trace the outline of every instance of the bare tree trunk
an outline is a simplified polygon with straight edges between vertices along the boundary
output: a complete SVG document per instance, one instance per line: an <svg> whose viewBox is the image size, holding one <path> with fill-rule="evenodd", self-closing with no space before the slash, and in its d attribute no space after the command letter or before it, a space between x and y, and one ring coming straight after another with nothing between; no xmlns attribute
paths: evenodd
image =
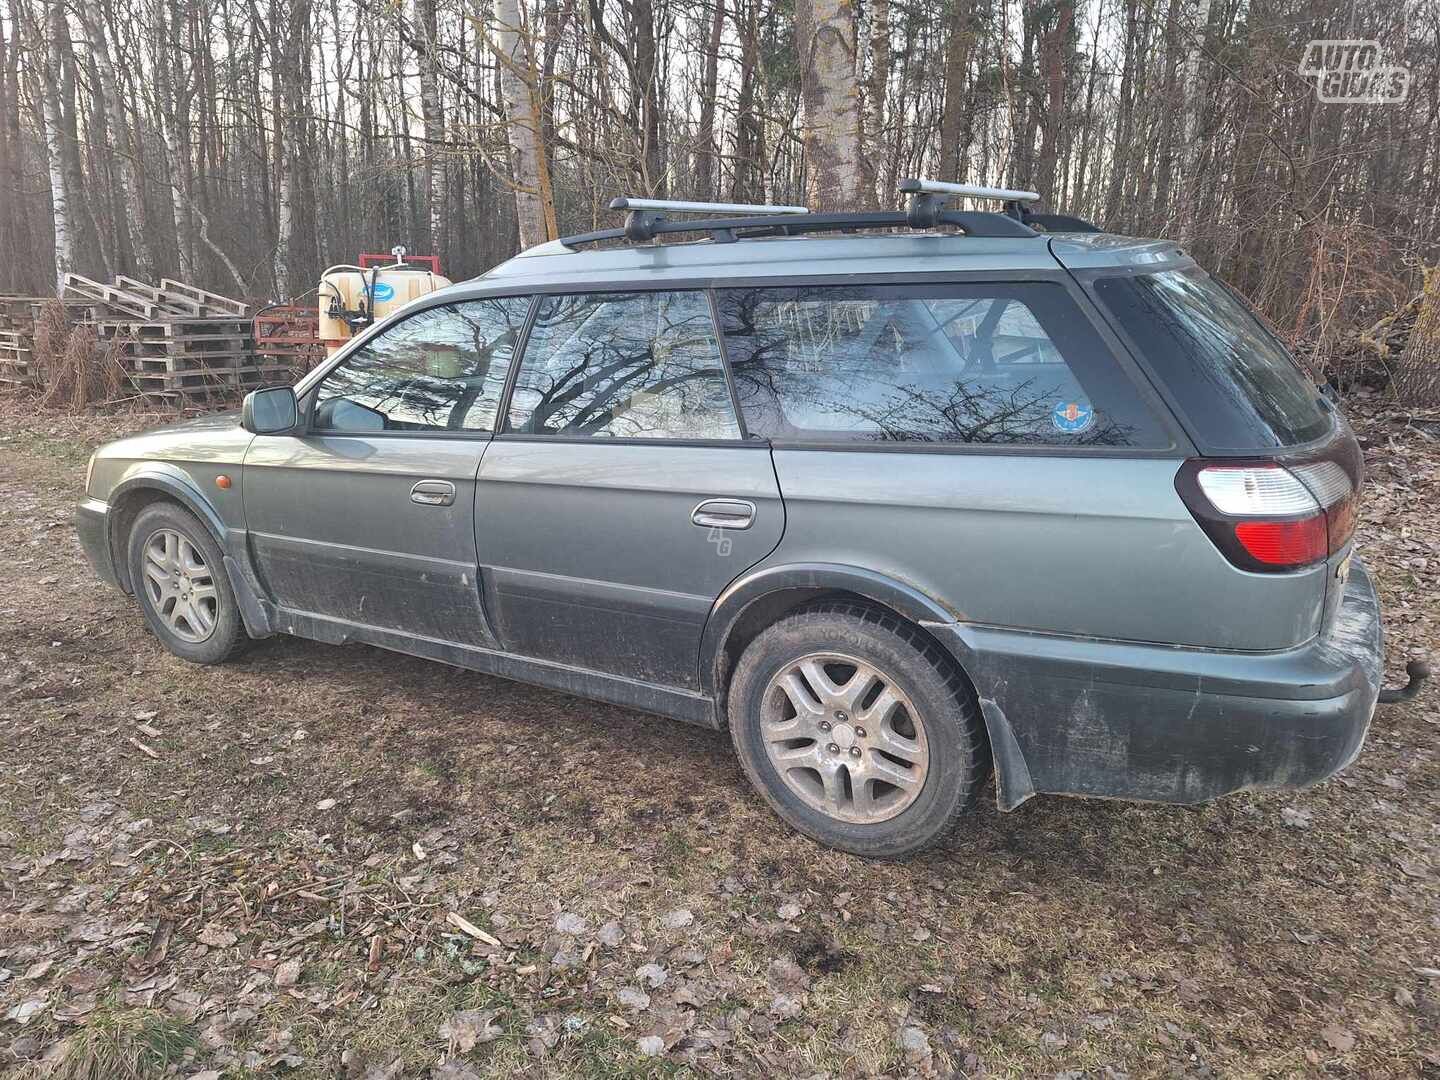
<svg viewBox="0 0 1440 1080"><path fill-rule="evenodd" d="M14 59L18 46L19 26L17 22L13 24L14 43L6 40L4 27L0 25L0 251L20 251L16 234L20 193L15 180L16 157L20 152L19 140L12 135L12 117L14 131L18 133L18 105L13 92ZM0 265L0 292L16 292L17 267L15 259L6 259Z"/></svg>
<svg viewBox="0 0 1440 1080"><path fill-rule="evenodd" d="M112 148L112 156L124 204L118 208L124 220L123 227L128 233L130 252L136 263L137 276L146 277L149 269L143 262L145 249L143 203L134 163L136 155L131 145L129 123L118 77L111 58L106 22L107 10L83 4L75 5L75 11L90 39L90 52L100 76Z"/></svg>
<svg viewBox="0 0 1440 1080"><path fill-rule="evenodd" d="M953 0L944 57L944 94L940 127L940 180L955 181L962 179L963 134L968 144L968 121L973 107L966 83L966 77L976 34L976 14L973 0Z"/></svg>
<svg viewBox="0 0 1440 1080"><path fill-rule="evenodd" d="M61 0L48 0L45 10L45 67L43 79L43 118L48 172L51 192L57 296L62 294L65 275L74 269L74 236L68 180L65 164L63 125L59 92L61 60L59 50L60 28L65 16Z"/></svg>
<svg viewBox="0 0 1440 1080"><path fill-rule="evenodd" d="M443 206L444 202L445 166L441 148L444 136L443 118L436 69L437 18L435 0L413 0L413 17L417 35L421 41L420 70L421 106L425 141L424 200L427 216L428 242L431 253L438 253L444 232Z"/></svg>
<svg viewBox="0 0 1440 1080"><path fill-rule="evenodd" d="M865 126L862 159L862 181L872 198L878 193L884 202L891 198L891 191L877 191L882 178L879 163L884 151L887 96L890 76L890 0L871 0L869 35L870 69L868 74L864 115Z"/></svg>
<svg viewBox="0 0 1440 1080"><path fill-rule="evenodd" d="M854 22L852 0L795 0L795 25L798 50L801 62L802 134L807 160L807 190L811 207L822 210L855 208L859 198L859 95L854 73Z"/></svg>
<svg viewBox="0 0 1440 1080"><path fill-rule="evenodd" d="M641 120L642 158L646 195L664 195L666 187L665 159L660 118L661 112L657 72L658 61L654 22L654 8L651 0L631 0L626 6L633 23L635 92L641 104Z"/></svg>
<svg viewBox="0 0 1440 1080"><path fill-rule="evenodd" d="M1198 0L1183 77L1184 118L1182 169L1177 216L1181 235L1193 244L1196 228L1194 197L1201 153L1203 148L1200 137L1200 123L1205 103L1207 84L1201 79L1201 61L1202 51L1208 39L1211 0Z"/></svg>
<svg viewBox="0 0 1440 1080"><path fill-rule="evenodd" d="M558 235L547 149L541 136L542 119L533 50L529 35L523 24L518 0L496 0L495 52L499 63L514 181L521 249L541 243Z"/></svg>
<svg viewBox="0 0 1440 1080"><path fill-rule="evenodd" d="M1056 26L1042 39L1040 64L1045 88L1045 106L1039 121L1042 142L1035 175L1036 189L1047 206L1054 207L1057 188L1056 168L1066 112L1065 87L1066 63L1075 14L1074 0L1059 0L1056 10Z"/></svg>
<svg viewBox="0 0 1440 1080"><path fill-rule="evenodd" d="M756 93L758 41L758 0L737 0L737 19L741 40L741 53L735 141L735 158L731 197L735 202L747 202L756 197L756 189L753 181L760 138L760 129L754 106ZM738 17L743 9L744 19Z"/></svg>
<svg viewBox="0 0 1440 1080"><path fill-rule="evenodd" d="M714 8L702 75L700 108L695 163L697 198L714 198L718 194L716 175L719 155L715 140L715 121L718 80L719 55L727 0L713 0Z"/></svg>
<svg viewBox="0 0 1440 1080"><path fill-rule="evenodd" d="M1123 0L1125 9L1125 27L1124 55L1117 113L1116 139L1110 164L1111 172L1108 194L1106 198L1104 220L1107 227L1116 228L1128 223L1128 217L1122 221L1121 212L1123 197L1130 179L1129 175L1134 106L1133 91L1137 53L1140 47L1138 36L1138 0Z"/></svg>
<svg viewBox="0 0 1440 1080"><path fill-rule="evenodd" d="M195 281L197 276L194 262L190 207L187 196L190 167L189 149L181 134L181 126L188 107L188 93L185 85L190 75L180 67L180 48L174 47L180 31L178 6L171 0L165 0L157 6L157 55L161 61L157 76L157 90L161 113L162 136L165 149L165 175L170 194L169 201L176 239L179 276L186 281Z"/></svg>

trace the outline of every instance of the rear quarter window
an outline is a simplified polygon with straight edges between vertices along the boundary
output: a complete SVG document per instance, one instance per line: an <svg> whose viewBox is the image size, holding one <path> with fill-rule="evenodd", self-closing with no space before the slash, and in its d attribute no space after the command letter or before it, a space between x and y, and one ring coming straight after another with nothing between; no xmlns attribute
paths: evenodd
<svg viewBox="0 0 1440 1080"><path fill-rule="evenodd" d="M1172 396L1201 451L1252 451L1305 444L1329 434L1334 422L1330 409L1312 380L1236 294L1197 268L1136 275L1101 275L1094 280L1096 294Z"/></svg>
<svg viewBox="0 0 1440 1080"><path fill-rule="evenodd" d="M1093 326L1063 286L1039 282L872 286L796 286L719 290L718 305L737 398L750 434L792 443L1025 445L1164 448L1171 442Z"/></svg>

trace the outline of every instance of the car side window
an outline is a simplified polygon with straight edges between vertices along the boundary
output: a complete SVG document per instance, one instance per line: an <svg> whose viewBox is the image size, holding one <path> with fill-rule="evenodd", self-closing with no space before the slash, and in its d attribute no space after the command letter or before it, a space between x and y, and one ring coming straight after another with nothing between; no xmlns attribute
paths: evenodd
<svg viewBox="0 0 1440 1080"><path fill-rule="evenodd" d="M506 430L517 433L593 437L696 439L738 439L739 428L725 376L708 297L703 291L549 296L541 299L514 387Z"/></svg>
<svg viewBox="0 0 1440 1080"><path fill-rule="evenodd" d="M530 304L528 296L465 301L426 309L389 328L350 355L318 384L313 429L333 432L428 431L492 431L500 398Z"/></svg>
<svg viewBox="0 0 1440 1080"><path fill-rule="evenodd" d="M1164 447L1170 441L1093 327L1061 286L1047 283L862 287L815 286L722 290L719 294L722 323L739 401L749 432L790 441L1077 445Z"/></svg>

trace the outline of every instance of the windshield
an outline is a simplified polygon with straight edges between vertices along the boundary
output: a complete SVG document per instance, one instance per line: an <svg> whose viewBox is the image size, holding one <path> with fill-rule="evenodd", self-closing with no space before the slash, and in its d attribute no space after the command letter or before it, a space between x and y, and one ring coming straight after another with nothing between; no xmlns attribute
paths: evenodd
<svg viewBox="0 0 1440 1080"><path fill-rule="evenodd" d="M1326 435L1333 426L1329 408L1313 382L1243 302L1221 284L1196 268L1137 275L1098 277L1097 294L1145 356L1153 370L1173 394L1201 450L1253 450L1304 444Z"/></svg>

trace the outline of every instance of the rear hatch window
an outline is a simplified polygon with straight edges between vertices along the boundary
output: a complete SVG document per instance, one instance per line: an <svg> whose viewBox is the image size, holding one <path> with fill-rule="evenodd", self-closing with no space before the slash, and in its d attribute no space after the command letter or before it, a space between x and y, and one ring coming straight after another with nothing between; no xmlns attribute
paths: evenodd
<svg viewBox="0 0 1440 1080"><path fill-rule="evenodd" d="M1196 268L1144 274L1108 275L1095 278L1096 294L1165 385L1198 447L1204 452L1249 451L1298 446L1330 434L1335 423L1331 408L1311 379L1245 304L1224 286Z"/></svg>

